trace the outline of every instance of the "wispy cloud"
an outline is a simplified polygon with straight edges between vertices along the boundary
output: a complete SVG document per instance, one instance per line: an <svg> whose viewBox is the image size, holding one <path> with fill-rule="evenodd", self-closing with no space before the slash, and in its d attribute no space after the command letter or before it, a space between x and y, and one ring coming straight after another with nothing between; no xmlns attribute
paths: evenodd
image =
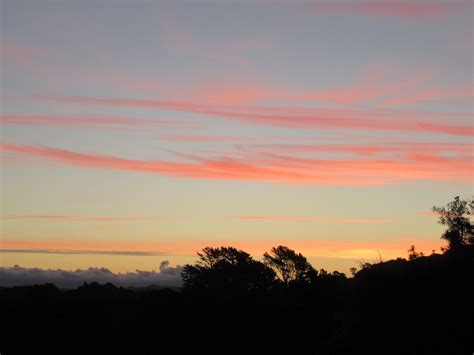
<svg viewBox="0 0 474 355"><path fill-rule="evenodd" d="M446 214L442 214L438 212L434 211L423 211L419 213L421 214L420 215L431 217L439 217L443 215L443 216L450 217L458 217L473 218L474 216L474 215L466 213L467 214L460 215Z"/></svg>
<svg viewBox="0 0 474 355"><path fill-rule="evenodd" d="M442 1L421 1L417 0L413 1L374 0L370 1L362 0L337 2L337 1L328 2L328 1L313 0L310 5L304 7L305 13L342 13L362 15L366 16L384 18L390 18L419 21L420 20L433 20L440 19L454 12L469 8L469 2L465 1L452 1L448 2Z"/></svg>
<svg viewBox="0 0 474 355"><path fill-rule="evenodd" d="M287 216L265 215L245 215L243 216L237 216L233 218L241 220L258 221L273 221L296 222L322 222L345 223L365 223L369 224L376 223L389 223L389 220L381 219L369 219L347 218L328 217L316 216Z"/></svg>
<svg viewBox="0 0 474 355"><path fill-rule="evenodd" d="M174 254L166 253L155 252L141 251L131 251L109 250L88 250L66 249L49 249L31 248L15 249L1 248L0 253L24 253L47 254L64 254L79 255L83 254L88 255L113 255L136 256L169 256Z"/></svg>
<svg viewBox="0 0 474 355"><path fill-rule="evenodd" d="M0 220L42 220L72 222L121 222L138 221L159 220L163 219L162 217L146 216L127 216L123 217L111 216L88 216L66 215L10 215L6 216L1 216Z"/></svg>
<svg viewBox="0 0 474 355"><path fill-rule="evenodd" d="M194 87L186 94L186 89L181 90L184 91L184 96L191 97L194 101L211 104L228 105L247 105L261 102L278 97L285 97L284 91L273 86L259 83L240 82L240 80L230 79L225 80L217 80L201 84Z"/></svg>
<svg viewBox="0 0 474 355"><path fill-rule="evenodd" d="M409 105L428 102L442 102L467 99L474 96L473 86L469 84L453 86L442 85L435 82L435 70L424 68L415 70L399 67L396 63L388 62L381 62L368 65L362 68L358 74L355 82L350 82L327 88L310 91L298 96L296 100L326 102L338 104L376 104L380 106L390 106Z"/></svg>
<svg viewBox="0 0 474 355"><path fill-rule="evenodd" d="M47 60L57 57L58 53L54 49L43 47L39 47L17 43L3 41L0 45L0 59L6 63L12 63L20 67L24 70L28 72L45 76L50 74L51 70L44 65Z"/></svg>
<svg viewBox="0 0 474 355"><path fill-rule="evenodd" d="M421 83L432 75L431 71L426 69L421 70L410 73L404 77L400 69L396 68L393 63L383 62L366 65L360 72L355 82L350 82L343 85L322 89L307 92L300 96L300 100L328 102L340 104L363 104L373 102L381 98L398 94L409 88Z"/></svg>
<svg viewBox="0 0 474 355"><path fill-rule="evenodd" d="M228 119L250 123L287 128L306 129L323 129L389 131L396 131L418 133L432 133L465 136L470 137L474 136L474 127L467 123L444 123L449 117L449 121L472 118L472 114L435 113L404 110L390 110L358 108L300 108L227 106L169 101L134 99L112 98L102 98L67 96L37 96L38 99L59 102L66 102L79 104L136 107L184 112Z"/></svg>
<svg viewBox="0 0 474 355"><path fill-rule="evenodd" d="M376 158L359 157L348 159L312 159L273 154L265 154L259 158L232 158L226 157L208 158L180 153L179 157L192 161L187 162L129 159L100 154L88 154L53 148L1 143L0 151L20 154L66 165L78 167L108 169L161 174L179 177L203 179L260 181L265 182L294 182L310 184L349 185L368 185L394 183L409 180L433 180L457 182L467 182L472 180L473 165L472 156L445 157L437 155L414 153L402 158Z"/></svg>
<svg viewBox="0 0 474 355"><path fill-rule="evenodd" d="M147 127L196 127L195 123L179 120L130 118L122 117L78 116L65 116L43 115L10 115L2 114L0 117L0 123L6 125L38 126L59 127L77 127L92 128L134 127L138 126Z"/></svg>
<svg viewBox="0 0 474 355"><path fill-rule="evenodd" d="M242 144L238 145L239 149L246 151L255 151L278 152L279 154L312 153L325 153L365 155L370 156L377 155L382 156L393 155L398 156L402 155L405 156L415 154L444 155L451 154L458 155L471 156L474 149L474 143L468 143L446 142L440 141L422 142L398 140L368 143L324 144L325 143L315 144Z"/></svg>
<svg viewBox="0 0 474 355"><path fill-rule="evenodd" d="M167 136L160 136L159 139L162 140L167 140L177 142L198 142L202 143L225 142L231 143L254 142L260 139L257 137L237 136L227 135L169 135Z"/></svg>
<svg viewBox="0 0 474 355"><path fill-rule="evenodd" d="M110 242L100 241L82 241L60 240L42 240L41 237L34 240L18 240L6 237L1 240L0 244L2 252L27 253L85 254L130 255L144 256L163 255L184 255L183 251L173 245L170 245L163 242L159 243L141 242L136 240L132 241L114 241Z"/></svg>
<svg viewBox="0 0 474 355"><path fill-rule="evenodd" d="M432 102L447 101L451 100L472 98L474 95L474 85L466 85L461 87L452 87L444 88L439 86L437 87L433 87L425 88L417 92L413 91L406 93L401 93L383 101L383 104L394 105L409 105L424 102Z"/></svg>
<svg viewBox="0 0 474 355"><path fill-rule="evenodd" d="M276 245L285 245L301 252L306 256L317 257L350 258L375 258L379 250L385 258L393 258L406 256L408 247L414 243L420 250L429 252L434 249L438 250L442 243L438 236L430 235L418 236L414 235L406 236L402 235L390 238L386 237L371 241L327 238L319 236L317 240L304 240L292 238L265 240L257 238L243 240L239 238L233 238L217 240L178 240L156 243L131 241L127 242L95 242L91 243L85 242L65 242L37 241L28 241L2 240L2 250L18 250L14 252L22 250L27 253L37 251L51 253L55 252L78 253L84 253L88 254L109 252L109 255L122 255L122 253L129 253L125 255L147 256L152 255L180 255L195 256L196 252L207 246L215 247L226 246L233 246L247 251L258 257Z"/></svg>

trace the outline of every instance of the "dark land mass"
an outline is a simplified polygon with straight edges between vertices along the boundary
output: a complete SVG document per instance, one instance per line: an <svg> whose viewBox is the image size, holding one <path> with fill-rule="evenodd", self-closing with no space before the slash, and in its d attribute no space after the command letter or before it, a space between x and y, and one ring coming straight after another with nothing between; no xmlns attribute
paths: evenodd
<svg viewBox="0 0 474 355"><path fill-rule="evenodd" d="M0 288L1 314L0 351L2 355L17 354L90 353L113 354L127 353L132 354L270 354L274 353L305 354L472 354L474 350L474 289L474 246L470 245L440 254L414 257L410 260L400 259L366 265L351 278L346 278L344 274L319 272L308 282L279 283L260 288L250 288L216 286L200 287L186 287L182 290L144 288L136 289L118 288L111 284L90 283L73 290L59 290L53 284Z"/></svg>

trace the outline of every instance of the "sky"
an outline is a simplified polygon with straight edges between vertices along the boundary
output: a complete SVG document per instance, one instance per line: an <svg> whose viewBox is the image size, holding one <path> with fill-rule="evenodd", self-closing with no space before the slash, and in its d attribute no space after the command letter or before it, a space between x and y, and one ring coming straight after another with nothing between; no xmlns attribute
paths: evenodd
<svg viewBox="0 0 474 355"><path fill-rule="evenodd" d="M0 1L1 238L0 266L67 270L98 268L124 273L145 270L161 271L163 260L170 271L196 259L195 253L206 246L237 246L258 258L272 247L282 244L305 254L315 267L346 272L359 261L405 257L410 244L427 253L440 249L442 229L430 207L444 205L458 195L467 198L473 195L473 3L469 1L243 1Z"/></svg>

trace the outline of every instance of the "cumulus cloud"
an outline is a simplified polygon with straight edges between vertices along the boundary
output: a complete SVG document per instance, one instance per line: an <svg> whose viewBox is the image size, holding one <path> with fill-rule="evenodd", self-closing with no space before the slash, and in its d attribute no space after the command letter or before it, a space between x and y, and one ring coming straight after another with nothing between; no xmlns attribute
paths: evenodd
<svg viewBox="0 0 474 355"><path fill-rule="evenodd" d="M54 269L26 268L16 265L13 267L0 267L0 286L13 286L52 283L61 288L75 288L81 285L85 282L94 282L105 283L109 282L117 286L128 287L143 287L152 285L177 287L182 285L181 272L183 267L179 265L175 267L169 266L169 261L165 260L160 263L159 272L151 271L136 270L135 272L115 273L106 268L94 268L71 270Z"/></svg>

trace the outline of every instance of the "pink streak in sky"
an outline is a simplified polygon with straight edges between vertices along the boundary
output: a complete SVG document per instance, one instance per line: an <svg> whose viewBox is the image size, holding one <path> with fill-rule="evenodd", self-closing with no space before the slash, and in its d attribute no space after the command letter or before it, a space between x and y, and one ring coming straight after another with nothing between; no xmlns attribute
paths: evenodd
<svg viewBox="0 0 474 355"><path fill-rule="evenodd" d="M129 159L101 154L88 154L53 148L1 143L0 150L9 153L15 153L75 167L107 169L152 173L181 177L202 179L274 182L295 182L309 184L350 185L371 185L392 183L410 180L433 180L461 182L472 182L473 161L471 156L444 157L436 155L412 153L403 158L387 157L339 159L328 160L301 158L275 154L266 154L261 158L230 158L226 157L208 158L186 154L179 156L192 162Z"/></svg>

